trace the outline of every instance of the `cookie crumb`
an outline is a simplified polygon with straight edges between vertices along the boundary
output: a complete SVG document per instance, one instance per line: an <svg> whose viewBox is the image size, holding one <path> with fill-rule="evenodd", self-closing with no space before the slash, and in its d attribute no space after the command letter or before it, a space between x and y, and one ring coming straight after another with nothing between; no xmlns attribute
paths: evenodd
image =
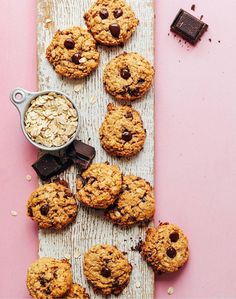
<svg viewBox="0 0 236 299"><path fill-rule="evenodd" d="M14 210L12 210L11 213L12 216L17 216L19 214Z"/></svg>
<svg viewBox="0 0 236 299"><path fill-rule="evenodd" d="M174 292L174 288L173 287L169 287L167 293L169 294L167 295L172 295Z"/></svg>
<svg viewBox="0 0 236 299"><path fill-rule="evenodd" d="M219 41L218 39L218 43L221 43L220 39Z"/></svg>
<svg viewBox="0 0 236 299"><path fill-rule="evenodd" d="M31 175L26 175L26 179L27 181L31 181L32 179Z"/></svg>
<svg viewBox="0 0 236 299"><path fill-rule="evenodd" d="M71 255L69 254L65 254L64 258L65 257L68 261L69 260L71 259Z"/></svg>
<svg viewBox="0 0 236 299"><path fill-rule="evenodd" d="M136 288L140 288L141 286L141 284L138 280L135 284Z"/></svg>
<svg viewBox="0 0 236 299"><path fill-rule="evenodd" d="M202 20L204 16L202 14L200 17L200 20Z"/></svg>
<svg viewBox="0 0 236 299"><path fill-rule="evenodd" d="M212 40L211 38L208 39L210 43Z"/></svg>
<svg viewBox="0 0 236 299"><path fill-rule="evenodd" d="M194 4L191 6L191 10L194 11L195 11L196 5Z"/></svg>
<svg viewBox="0 0 236 299"><path fill-rule="evenodd" d="M80 252L78 251L77 250L74 254L74 258L76 259L80 257Z"/></svg>

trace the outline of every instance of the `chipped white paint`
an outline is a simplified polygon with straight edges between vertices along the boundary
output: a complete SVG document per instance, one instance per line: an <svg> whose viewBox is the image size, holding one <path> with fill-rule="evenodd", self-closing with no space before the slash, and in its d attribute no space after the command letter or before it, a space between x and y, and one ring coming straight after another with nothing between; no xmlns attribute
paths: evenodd
<svg viewBox="0 0 236 299"><path fill-rule="evenodd" d="M133 103L134 107L141 113L147 133L147 137L144 149L137 157L129 160L118 159L109 157L101 147L99 141L98 130L106 112L106 104L114 101L104 90L102 83L102 74L105 64L112 58L124 51L134 51L138 52L148 59L153 62L154 58L153 23L154 12L152 0L128 0L140 21L137 31L124 48L118 47L113 48L99 47L101 54L101 61L99 69L86 79L73 81L59 77L45 59L45 50L53 34L57 29L61 29L76 25L84 26L83 15L94 0L38 0L38 90L57 89L66 93L75 100L80 111L80 129L78 138L95 146L97 151L95 162L107 161L118 164L124 173L128 174L132 173L147 179L152 183L154 178L154 92L153 88L144 99ZM154 287L154 276L152 271L141 258L139 253L130 250L138 243L140 237L144 238L145 228L135 227L128 229L121 229L114 226L108 221L103 220L102 213L85 207L81 206L75 223L62 231L39 231L39 238L40 242L39 251L39 256L52 256L58 258L62 258L69 254L72 261L74 280L86 287L92 298L99 299L103 296L93 294L92 288L87 283L82 270L83 255L93 244L108 243L117 245L120 250L128 252L128 258L133 266L133 271L130 284L119 298L124 299L153 299ZM68 180L73 191L75 191L76 168L72 167L62 177ZM135 285L137 281L141 283L139 288ZM48 18L52 21L46 26Z"/></svg>

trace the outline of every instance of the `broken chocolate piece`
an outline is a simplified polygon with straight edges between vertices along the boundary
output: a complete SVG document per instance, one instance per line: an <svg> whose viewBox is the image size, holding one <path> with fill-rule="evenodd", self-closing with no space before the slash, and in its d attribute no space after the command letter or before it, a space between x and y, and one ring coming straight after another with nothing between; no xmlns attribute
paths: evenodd
<svg viewBox="0 0 236 299"><path fill-rule="evenodd" d="M171 31L179 35L184 39L193 45L195 45L199 40L208 27L208 25L192 15L182 9L180 9L179 13L178 13L173 22L171 25Z"/></svg>
<svg viewBox="0 0 236 299"><path fill-rule="evenodd" d="M88 168L92 161L95 156L96 152L95 153L95 148L91 146L80 141L75 140L68 148L66 152L66 153L70 159L72 159L75 164L80 168L78 169L84 170Z"/></svg>
<svg viewBox="0 0 236 299"><path fill-rule="evenodd" d="M64 166L63 166L59 157L51 155L52 154L45 154L36 162L32 165L33 168L41 179L43 180L47 180L51 178L53 176L58 174L64 170Z"/></svg>

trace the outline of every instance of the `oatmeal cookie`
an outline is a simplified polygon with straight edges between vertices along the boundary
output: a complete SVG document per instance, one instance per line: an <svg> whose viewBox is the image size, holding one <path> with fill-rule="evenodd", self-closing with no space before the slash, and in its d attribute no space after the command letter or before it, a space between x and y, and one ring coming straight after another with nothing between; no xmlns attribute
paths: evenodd
<svg viewBox="0 0 236 299"><path fill-rule="evenodd" d="M71 266L67 260L58 260L53 258L45 257L39 259L29 266L27 274L27 287L30 294L34 299L48 299L61 298L67 293L70 288L72 284L72 279Z"/></svg>
<svg viewBox="0 0 236 299"><path fill-rule="evenodd" d="M103 123L102 124L99 132L100 136L100 140L103 147L109 154L114 156L121 157L130 157L135 155L141 151L143 147L145 141L146 135L146 131L143 127L143 123L140 114L134 109L130 106L116 106L112 104L108 104L107 108L108 112Z"/></svg>
<svg viewBox="0 0 236 299"><path fill-rule="evenodd" d="M74 283L73 283L69 291L66 295L65 299L90 299L90 296L86 293L86 289L81 286L81 285Z"/></svg>
<svg viewBox="0 0 236 299"><path fill-rule="evenodd" d="M66 184L66 182L58 181L59 182L49 183L45 184L37 188L31 195L28 201L27 206L27 215L37 222L40 228L44 229L49 228L60 229L71 223L75 220L77 213L77 209L78 209L76 200L70 190Z"/></svg>
<svg viewBox="0 0 236 299"><path fill-rule="evenodd" d="M89 31L90 31L96 40L98 42L103 45L112 46L123 45L132 35L136 29L139 22L130 6L123 0L97 0L92 6L89 10L84 16L85 21Z"/></svg>
<svg viewBox="0 0 236 299"><path fill-rule="evenodd" d="M109 207L106 213L106 217L111 220L115 224L122 226L127 226L143 222L148 222L153 218L155 210L155 204L153 190L149 183L143 179L133 175L123 176L122 190L117 200L113 206Z"/></svg>
<svg viewBox="0 0 236 299"><path fill-rule="evenodd" d="M160 273L165 272L173 272L177 271L188 261L189 255L188 241L182 230L177 226L173 224L166 223L162 223L156 228L149 228L146 233L146 239L142 246L141 253L153 270Z"/></svg>
<svg viewBox="0 0 236 299"><path fill-rule="evenodd" d="M78 79L87 76L96 69L99 63L99 52L97 51L96 42L91 34L87 30L80 27L73 27L68 29L62 30L58 30L55 34L51 42L46 51L46 56L48 60L53 66L56 72L61 75L73 79Z"/></svg>
<svg viewBox="0 0 236 299"><path fill-rule="evenodd" d="M115 200L121 189L122 181L122 175L118 166L112 165L105 163L99 163L95 164L92 164L86 171L82 173L82 176L77 179L77 197L79 201L88 206L94 208L100 209L104 209L113 204Z"/></svg>
<svg viewBox="0 0 236 299"><path fill-rule="evenodd" d="M84 271L85 275L89 282L92 286L95 292L100 292L106 296L112 294L119 295L128 284L132 270L132 266L129 263L125 255L114 246L110 245L95 245L85 254L84 259Z"/></svg>
<svg viewBox="0 0 236 299"><path fill-rule="evenodd" d="M124 53L116 57L109 62L106 67L104 73L103 80L106 91L116 98L118 100L132 101L143 97L150 88L152 84L154 75L154 69L152 65L147 60L137 53L132 52L130 53Z"/></svg>

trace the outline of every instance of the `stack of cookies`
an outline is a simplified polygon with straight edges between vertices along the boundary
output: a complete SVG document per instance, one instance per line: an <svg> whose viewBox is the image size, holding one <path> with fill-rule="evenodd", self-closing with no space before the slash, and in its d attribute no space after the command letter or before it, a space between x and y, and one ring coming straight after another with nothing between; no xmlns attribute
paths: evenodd
<svg viewBox="0 0 236 299"><path fill-rule="evenodd" d="M27 204L27 215L38 224L40 229L51 229L60 230L75 221L79 211L78 202L92 209L104 210L103 217L113 224L122 227L132 227L140 224L145 225L153 219L155 211L155 204L153 188L145 178L141 178L134 174L124 174L118 165L112 165L107 162L92 164L90 160L85 163L76 180L76 194L72 193L67 182L58 179L48 181L56 172L47 170L46 181L30 195ZM131 38L139 23L131 7L123 0L97 0L84 16L87 30L79 26L57 31L46 51L46 56L57 74L70 79L78 79L88 76L99 66L100 54L96 45L115 46L122 45ZM154 68L148 60L137 53L131 52L125 52L111 60L104 69L103 80L105 90L116 100L117 104L108 103L107 112L101 126L98 130L98 135L102 148L111 156L128 158L138 155L145 145L146 131L140 113L129 104L141 98L148 92L152 85L154 76ZM107 244L98 244L89 249L84 256L83 271L93 290L106 296L112 294L119 295L124 289L128 285L132 271L132 266L128 260L125 253L120 251L116 246ZM39 259L29 267L27 277L27 286L30 294L34 299L73 298L87 299L89 296L83 287L73 282L71 266L67 260L60 260L47 257ZM140 253L156 273L175 272L185 264L189 257L188 242L182 230L176 224L162 223L157 227L148 229L146 233L146 240L140 245ZM40 159L40 173L44 171L42 161L47 159Z"/></svg>

